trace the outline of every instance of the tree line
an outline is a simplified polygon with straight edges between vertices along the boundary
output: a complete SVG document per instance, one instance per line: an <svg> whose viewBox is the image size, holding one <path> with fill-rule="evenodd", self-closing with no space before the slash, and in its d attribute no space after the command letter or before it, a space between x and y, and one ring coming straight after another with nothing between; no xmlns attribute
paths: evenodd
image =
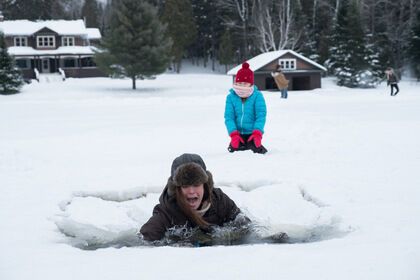
<svg viewBox="0 0 420 280"><path fill-rule="evenodd" d="M95 0L3 0L0 8L6 19L75 19L84 18L88 27L100 28L104 37L105 46L112 46L111 42L120 40L115 30L131 20L136 22L136 31L145 35L144 39L134 36L139 44L151 43L151 48L159 46L147 34L155 31L164 35L159 39L164 47L160 47L162 63L169 65L178 73L182 66L182 59L190 59L195 63L214 69L217 62L230 67L263 52L284 49L291 49L304 55L327 67L330 74L337 76L338 83L345 86L372 87L383 77L383 70L389 66L400 72L410 72L420 79L420 2L416 0L223 0L105 0L99 2ZM146 10L152 9L154 24L146 23L143 27L141 22L151 18L144 16L140 19L134 12L139 5L147 6ZM126 71L125 67L116 67L116 61L108 58L116 70ZM133 10L126 10L124 17L121 10L124 5L131 5ZM126 48L125 52L139 50L133 46ZM118 14L124 19L115 20ZM148 72L144 76L152 75Z"/></svg>

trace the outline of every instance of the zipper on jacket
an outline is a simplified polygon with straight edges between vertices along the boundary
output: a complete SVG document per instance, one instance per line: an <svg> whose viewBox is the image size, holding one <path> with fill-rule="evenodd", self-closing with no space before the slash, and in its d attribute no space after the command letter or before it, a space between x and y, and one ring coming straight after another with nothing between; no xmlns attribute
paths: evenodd
<svg viewBox="0 0 420 280"><path fill-rule="evenodd" d="M243 134L243 124L244 110L244 103L246 102L242 102L242 109L241 124L241 134Z"/></svg>

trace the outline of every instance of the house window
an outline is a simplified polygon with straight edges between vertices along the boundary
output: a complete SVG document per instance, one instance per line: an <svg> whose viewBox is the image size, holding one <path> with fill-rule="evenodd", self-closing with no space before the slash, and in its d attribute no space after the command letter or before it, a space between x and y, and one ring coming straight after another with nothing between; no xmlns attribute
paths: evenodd
<svg viewBox="0 0 420 280"><path fill-rule="evenodd" d="M19 47L23 46L27 46L27 37L14 37L14 46L18 46Z"/></svg>
<svg viewBox="0 0 420 280"><path fill-rule="evenodd" d="M279 62L278 62L280 66L283 70L296 70L296 59L279 59Z"/></svg>
<svg viewBox="0 0 420 280"><path fill-rule="evenodd" d="M94 62L92 57L86 57L81 59L81 66L84 67L96 67L96 66L95 62Z"/></svg>
<svg viewBox="0 0 420 280"><path fill-rule="evenodd" d="M73 46L75 45L74 40L75 42L74 37L63 37L62 40L62 46Z"/></svg>
<svg viewBox="0 0 420 280"><path fill-rule="evenodd" d="M72 68L76 67L76 59L72 58L65 58L63 61L63 67L66 68Z"/></svg>
<svg viewBox="0 0 420 280"><path fill-rule="evenodd" d="M37 36L37 47L40 48L44 48L55 47L55 36Z"/></svg>
<svg viewBox="0 0 420 280"><path fill-rule="evenodd" d="M30 60L28 59L16 59L15 62L17 67L21 69L30 69Z"/></svg>

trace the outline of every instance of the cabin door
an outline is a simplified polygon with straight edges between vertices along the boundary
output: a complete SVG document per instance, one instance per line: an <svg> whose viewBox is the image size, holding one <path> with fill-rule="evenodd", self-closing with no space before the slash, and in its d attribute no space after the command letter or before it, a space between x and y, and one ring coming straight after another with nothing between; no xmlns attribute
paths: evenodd
<svg viewBox="0 0 420 280"><path fill-rule="evenodd" d="M50 73L50 59L48 58L43 58L42 61L42 73Z"/></svg>

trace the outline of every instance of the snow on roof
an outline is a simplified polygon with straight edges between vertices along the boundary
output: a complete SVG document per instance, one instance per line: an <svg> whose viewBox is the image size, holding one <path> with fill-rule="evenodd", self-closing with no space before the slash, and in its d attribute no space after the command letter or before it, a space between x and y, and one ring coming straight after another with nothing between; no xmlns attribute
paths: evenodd
<svg viewBox="0 0 420 280"><path fill-rule="evenodd" d="M16 56L22 56L45 55L92 55L95 53L94 52L90 46L70 46L68 47L60 47L56 49L50 50L38 50L31 47L9 47L7 52L11 55Z"/></svg>
<svg viewBox="0 0 420 280"><path fill-rule="evenodd" d="M101 34L98 28L86 28L88 36L88 39L93 40L97 39L95 40L101 39Z"/></svg>
<svg viewBox="0 0 420 280"><path fill-rule="evenodd" d="M87 35L88 33L85 26L83 20L54 20L40 21L18 20L11 20L9 21L4 21L0 22L0 30L6 35L16 35L27 36L31 35L40 30L46 27L56 32L61 35Z"/></svg>
<svg viewBox="0 0 420 280"><path fill-rule="evenodd" d="M251 71L255 71L263 67L269 63L288 53L292 54L297 57L323 70L323 71L327 71L327 69L321 65L297 53L292 50L279 50L277 51L273 51L260 54L247 61L249 63ZM237 71L241 68L241 64L233 68L229 71L226 73L229 75L236 75Z"/></svg>

